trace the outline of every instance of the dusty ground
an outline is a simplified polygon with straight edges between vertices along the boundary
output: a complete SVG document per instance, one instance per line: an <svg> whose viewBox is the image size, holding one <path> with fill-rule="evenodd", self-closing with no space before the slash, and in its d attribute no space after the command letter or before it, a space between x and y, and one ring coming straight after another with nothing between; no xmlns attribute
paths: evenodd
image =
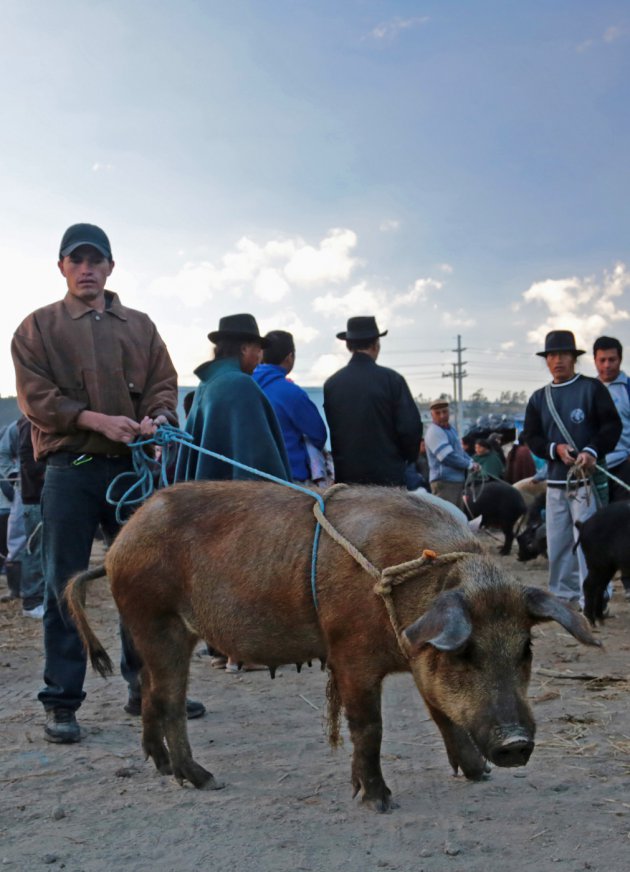
<svg viewBox="0 0 630 872"><path fill-rule="evenodd" d="M41 626L23 617L15 604L0 605L0 864L8 869L64 868L76 872L212 869L225 870L410 870L417 872L493 872L554 869L624 872L630 868L630 606L616 597L612 617L600 634L606 650L583 649L554 623L536 631L531 695L538 724L537 747L527 768L519 770L494 770L487 782L474 784L452 777L440 738L408 676L392 678L385 685L383 767L400 809L381 817L350 800L348 740L338 753L328 750L323 731L324 676L316 666L297 675L293 666L279 670L275 682L262 672L233 676L211 669L207 657L195 656L191 674L191 695L206 702L207 717L189 724L190 740L197 758L228 784L221 792L198 792L159 775L140 753L140 723L122 711L126 688L120 676L107 682L90 673L87 683L88 698L79 715L86 736L79 746L54 746L43 741L41 708L35 698L42 669ZM117 651L116 613L104 582L96 582L90 595L90 612L110 651ZM525 582L544 585L547 565L541 560L522 566L510 557L504 563Z"/></svg>

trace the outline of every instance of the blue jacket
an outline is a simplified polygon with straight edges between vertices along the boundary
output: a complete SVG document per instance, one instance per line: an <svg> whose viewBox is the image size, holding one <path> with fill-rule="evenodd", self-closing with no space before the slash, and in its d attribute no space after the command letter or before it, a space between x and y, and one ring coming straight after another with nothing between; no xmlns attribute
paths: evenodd
<svg viewBox="0 0 630 872"><path fill-rule="evenodd" d="M294 481L304 481L312 477L304 441L305 436L320 450L324 447L327 435L326 427L318 410L305 391L287 378L287 373L281 366L272 364L260 364L254 372L253 377L270 401L277 416L284 439Z"/></svg>
<svg viewBox="0 0 630 872"><path fill-rule="evenodd" d="M251 377L242 372L237 358L226 358L202 364L195 372L200 380L186 425L186 432L192 436L195 444L282 479L290 480L290 469L281 432L271 404ZM181 446L175 477L177 481L249 479L259 480L256 476L222 461Z"/></svg>

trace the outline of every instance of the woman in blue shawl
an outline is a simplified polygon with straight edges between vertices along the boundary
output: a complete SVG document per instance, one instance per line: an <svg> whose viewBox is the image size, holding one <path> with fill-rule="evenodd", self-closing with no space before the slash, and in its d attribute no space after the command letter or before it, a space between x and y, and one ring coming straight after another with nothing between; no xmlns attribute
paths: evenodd
<svg viewBox="0 0 630 872"><path fill-rule="evenodd" d="M239 314L221 318L218 330L210 333L208 338L215 344L214 359L200 365L194 372L200 380L186 424L186 432L191 435L195 444L282 479L291 481L290 467L280 427L270 402L251 376L260 359L265 340L260 335L256 321L251 314ZM182 446L177 464L176 481L209 480L230 480L257 479L254 475L225 462Z"/></svg>

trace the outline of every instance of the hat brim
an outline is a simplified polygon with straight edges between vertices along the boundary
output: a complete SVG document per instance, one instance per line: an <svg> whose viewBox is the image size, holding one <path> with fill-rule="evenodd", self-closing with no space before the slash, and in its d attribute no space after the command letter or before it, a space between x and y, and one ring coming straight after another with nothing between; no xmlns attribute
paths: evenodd
<svg viewBox="0 0 630 872"><path fill-rule="evenodd" d="M346 341L350 338L350 341L361 340L375 339L387 335L388 329L380 333L375 334L371 333L367 335L353 335L348 338L347 331L336 334L336 337L341 340Z"/></svg>
<svg viewBox="0 0 630 872"><path fill-rule="evenodd" d="M112 255L110 251L92 241L86 240L84 241L75 242L60 251L60 258L62 258L69 255L77 249L83 246L88 246L96 250L106 258L111 261Z"/></svg>
<svg viewBox="0 0 630 872"><path fill-rule="evenodd" d="M214 331L208 334L208 338L213 344L222 339L234 339L238 341L249 342L258 342L263 350L268 347L270 343L270 341L256 334L244 333L237 333L229 331Z"/></svg>
<svg viewBox="0 0 630 872"><path fill-rule="evenodd" d="M584 350L577 349L557 348L550 348L543 351L536 352L536 356L546 357L549 354L553 353L566 352L570 353L575 354L576 357L586 353Z"/></svg>

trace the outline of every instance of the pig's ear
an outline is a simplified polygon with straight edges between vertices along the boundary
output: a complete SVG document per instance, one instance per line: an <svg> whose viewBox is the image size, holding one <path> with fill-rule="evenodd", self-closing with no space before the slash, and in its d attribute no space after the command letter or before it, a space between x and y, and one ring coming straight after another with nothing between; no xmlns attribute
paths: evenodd
<svg viewBox="0 0 630 872"><path fill-rule="evenodd" d="M430 609L419 619L402 632L409 643L411 653L414 657L425 644L429 644L441 651L455 651L461 648L469 639L472 631L472 625L464 599L458 591L451 591L442 594L436 599Z"/></svg>
<svg viewBox="0 0 630 872"><path fill-rule="evenodd" d="M573 610L553 595L539 588L531 587L525 587L523 591L530 616L537 622L541 621L554 620L581 642L586 645L601 646L600 642L595 639L585 618Z"/></svg>

